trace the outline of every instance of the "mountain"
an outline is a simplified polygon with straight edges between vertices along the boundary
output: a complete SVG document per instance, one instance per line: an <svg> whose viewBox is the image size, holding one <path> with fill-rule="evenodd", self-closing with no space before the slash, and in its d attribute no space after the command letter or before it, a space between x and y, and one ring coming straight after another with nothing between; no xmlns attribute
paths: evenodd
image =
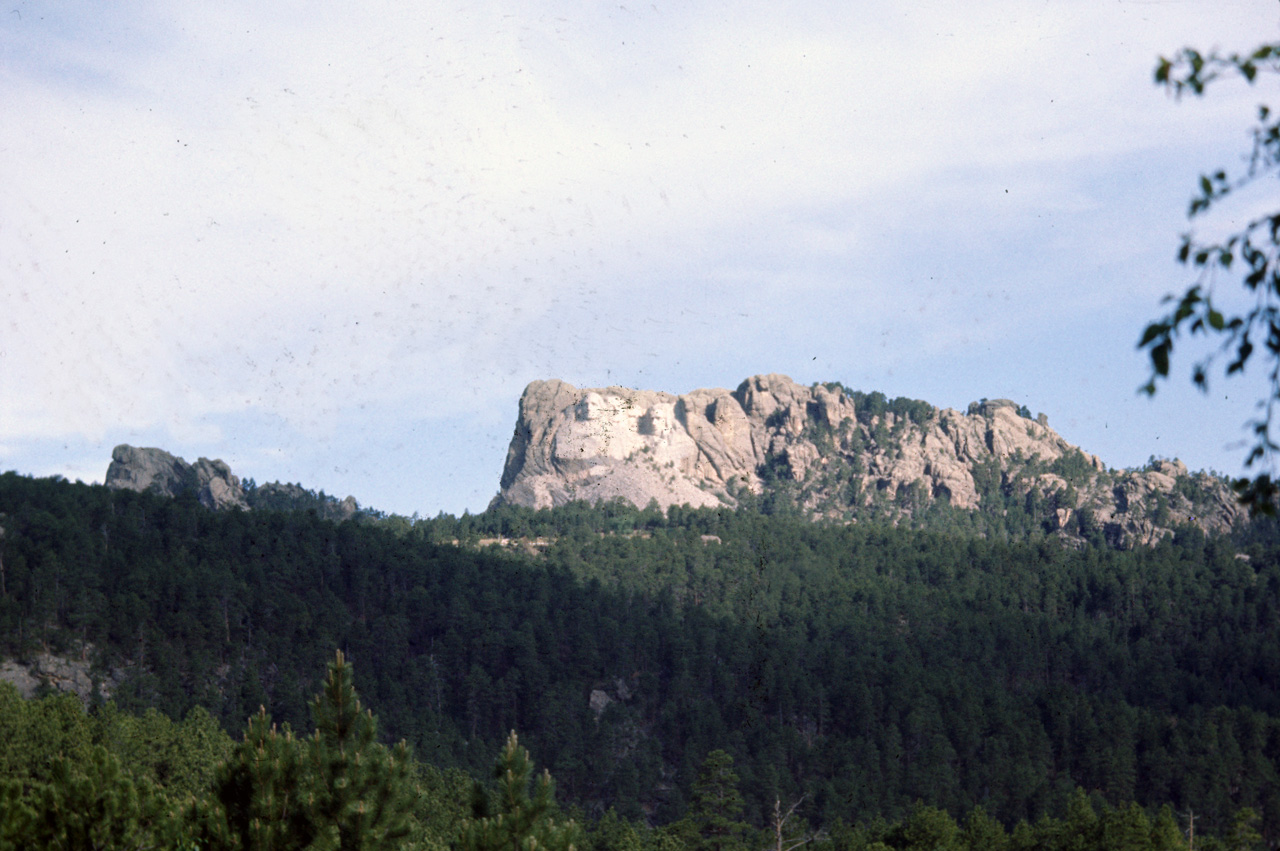
<svg viewBox="0 0 1280 851"><path fill-rule="evenodd" d="M780 374L749 377L735 389L699 389L682 395L617 387L581 389L559 380L533 381L524 391L498 494L492 504L547 508L578 500L600 504L620 497L642 508L652 500L659 505L730 506L760 500L768 507L791 507L810 517L850 521L878 519L918 526L942 516L978 515L1004 526L1038 527L1073 542L1099 538L1114 546L1151 545L1186 524L1211 532L1229 531L1244 516L1225 480L1203 473L1191 474L1179 460L1153 460L1141 470L1115 470L1062 438L1046 421L1007 399L980 400L963 413L920 401L849 390L836 382L805 387Z"/></svg>

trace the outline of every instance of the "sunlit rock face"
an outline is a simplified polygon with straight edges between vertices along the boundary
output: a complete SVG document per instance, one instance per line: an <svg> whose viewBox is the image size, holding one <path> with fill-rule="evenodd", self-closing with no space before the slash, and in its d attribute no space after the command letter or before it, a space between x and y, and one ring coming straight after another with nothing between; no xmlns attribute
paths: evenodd
<svg viewBox="0 0 1280 851"><path fill-rule="evenodd" d="M110 488L153 492L166 496L175 497L188 491L194 491L202 504L209 508L248 508L244 490L239 479L224 461L201 458L192 464L159 448L141 448L123 444L115 447L105 478L105 485Z"/></svg>
<svg viewBox="0 0 1280 851"><path fill-rule="evenodd" d="M1018 504L1048 533L1079 537L1102 533L1116 545L1153 543L1184 522L1212 531L1228 530L1241 515L1224 482L1203 474L1192 475L1177 461L1159 461L1141 471L1114 471L1057 435L1043 415L1035 420L1010 400L982 400L963 413L918 402L853 393L837 384L802 386L779 374L747 378L735 389L701 389L682 394L614 387L581 389L558 380L535 381L525 389L495 504L548 508L576 500L598 503L621 497L640 507L648 505L734 506L744 498L765 498L783 490L794 505L812 517L850 520L877 517L895 522L916 521L939 500L960 511L997 510L996 502Z"/></svg>
<svg viewBox="0 0 1280 851"><path fill-rule="evenodd" d="M706 477L700 472L701 449L687 425L688 415L682 397L655 391L635 391L617 387L583 391L555 380L531 383L521 398L519 419L502 480L502 498L513 504L548 507L575 500L608 501L620 496L646 505L651 496L664 506L687 503L697 506L722 504L721 496L699 486Z"/></svg>

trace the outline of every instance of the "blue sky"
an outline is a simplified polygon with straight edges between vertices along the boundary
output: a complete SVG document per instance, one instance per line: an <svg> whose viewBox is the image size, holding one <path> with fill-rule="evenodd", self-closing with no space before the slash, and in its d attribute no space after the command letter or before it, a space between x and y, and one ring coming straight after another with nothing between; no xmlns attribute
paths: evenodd
<svg viewBox="0 0 1280 851"><path fill-rule="evenodd" d="M1173 259L1191 190L1200 172L1238 163L1257 102L1274 97L1276 80L1224 85L1205 100L1174 103L1150 82L1156 57L1187 45L1244 49L1277 36L1280 11L1271 0L1197 2L735 3L365 3L9 2L0 19L0 470L101 481L115 443L160 446L185 457L222 457L242 476L293 481L400 514L481 511L496 491L522 387L540 377L682 392L772 371L961 408L979 397L1010 397L1046 414L1059 433L1117 467L1141 465L1153 454L1237 474L1257 382L1216 380L1206 397L1189 388L1190 358L1175 359L1175 377L1153 401L1135 394L1148 373L1134 342L1164 296L1190 283ZM1209 226L1227 227L1263 195Z"/></svg>

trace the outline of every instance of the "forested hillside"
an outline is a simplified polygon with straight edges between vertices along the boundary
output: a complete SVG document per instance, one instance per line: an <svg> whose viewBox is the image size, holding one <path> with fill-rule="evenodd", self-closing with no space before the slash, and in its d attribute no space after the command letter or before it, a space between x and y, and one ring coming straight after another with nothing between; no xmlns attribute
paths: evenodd
<svg viewBox="0 0 1280 851"><path fill-rule="evenodd" d="M299 729L308 726L306 706L335 647L353 659L387 740L405 737L423 762L482 772L512 729L557 779L560 797L594 817L612 806L625 817L664 824L683 817L707 754L721 749L733 758L748 823L766 825L776 798L805 801L806 818L815 826L910 817L918 800L960 816L977 806L1004 824L1066 814L1078 786L1108 802L1195 811L1200 830L1226 831L1240 807L1256 808L1269 842L1280 836L1280 551L1273 526L1254 526L1245 539L1210 538L1190 529L1149 550L1066 549L1050 538L1014 543L869 525L826 525L747 510L638 510L619 504L538 512L512 508L461 518L326 521L311 512L209 512L192 497L174 499L11 474L0 475L0 652L20 661L44 651L91 658L99 681L125 711L154 707L177 719L197 705L237 733L261 704ZM482 538L519 539L514 547L480 546Z"/></svg>

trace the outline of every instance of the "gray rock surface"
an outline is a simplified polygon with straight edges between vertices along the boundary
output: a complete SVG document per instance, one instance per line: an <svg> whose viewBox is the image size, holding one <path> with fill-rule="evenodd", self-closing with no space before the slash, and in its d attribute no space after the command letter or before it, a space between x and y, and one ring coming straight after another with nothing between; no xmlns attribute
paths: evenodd
<svg viewBox="0 0 1280 851"><path fill-rule="evenodd" d="M161 449L155 448L141 448L123 444L115 447L105 478L105 485L110 488L152 492L172 498L192 490L202 504L211 509L237 508L248 509L244 489L225 461L202 458L192 464Z"/></svg>
<svg viewBox="0 0 1280 851"><path fill-rule="evenodd" d="M10 660L0 660L0 681L7 681L13 684L24 698L30 699L38 695L41 689L48 688L57 691L74 693L87 703L92 699L95 688L95 678L88 660L92 647L86 647L79 657L53 654L45 652L37 654L27 663ZM122 672L114 671L104 677L98 677L96 684L98 696L109 700Z"/></svg>
<svg viewBox="0 0 1280 851"><path fill-rule="evenodd" d="M353 518L361 510L353 496L341 500L308 491L296 484L270 482L247 492L240 480L224 461L201 458L192 464L161 449L120 445L115 448L105 478L105 484L112 489L126 489L172 497L193 491L201 503L211 509L236 509L315 510L321 517L338 522Z"/></svg>
<svg viewBox="0 0 1280 851"><path fill-rule="evenodd" d="M970 406L967 413L915 403L894 410L881 399L875 410L857 411L853 394L838 385L802 386L779 374L749 377L735 389L702 389L680 394L616 387L579 389L560 380L534 381L524 391L495 503L544 508L582 499L593 504L621 497L637 505L733 506L748 492L762 497L783 486L810 516L852 520L873 516L905 521L940 499L961 510L994 509L993 500L1014 496L1031 500L1047 531L1084 536L1093 522L1119 545L1154 543L1180 523L1192 523L1213 532L1229 529L1242 515L1224 481L1202 474L1191 475L1179 461L1158 461L1140 471L1111 471L1099 459L1070 444L1048 426L1045 416L1030 420L1010 399L983 400Z"/></svg>

